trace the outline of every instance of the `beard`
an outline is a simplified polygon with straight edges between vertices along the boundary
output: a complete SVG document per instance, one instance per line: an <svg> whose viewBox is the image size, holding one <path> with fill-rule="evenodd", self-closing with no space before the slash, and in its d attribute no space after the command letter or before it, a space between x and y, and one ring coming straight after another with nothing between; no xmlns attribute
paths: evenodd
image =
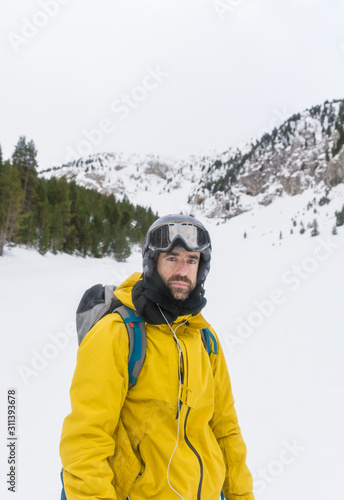
<svg viewBox="0 0 344 500"><path fill-rule="evenodd" d="M170 277L165 283L169 289L174 299L179 300L186 300L195 287L195 283L194 285L188 278L185 277L175 276ZM188 287L181 287L171 284L175 281L178 281L183 282L188 285L186 286Z"/></svg>

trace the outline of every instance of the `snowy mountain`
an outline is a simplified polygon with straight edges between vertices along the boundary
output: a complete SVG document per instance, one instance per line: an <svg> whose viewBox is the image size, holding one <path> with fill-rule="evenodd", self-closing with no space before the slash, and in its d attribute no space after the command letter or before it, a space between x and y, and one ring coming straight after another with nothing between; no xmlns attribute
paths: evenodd
<svg viewBox="0 0 344 500"><path fill-rule="evenodd" d="M220 154L214 153L201 156L194 156L181 160L166 159L154 155L142 156L134 154L112 153L98 154L40 172L44 177L57 176L75 180L78 184L107 193L114 193L119 200L127 196L131 202L138 203L159 212L162 208L158 197L163 193L165 202L164 211L185 212L219 221L223 221L251 209L256 205L267 205L284 193L293 196L311 188L326 197L333 187L344 182L344 100L337 100L319 105L291 117L280 126L259 139L237 148L231 148Z"/></svg>
<svg viewBox="0 0 344 500"><path fill-rule="evenodd" d="M309 188L320 188L325 195L333 187L344 181L344 101L340 100L317 106L293 116L270 134L266 134L259 140L232 154L229 158L217 159L211 168L206 171L197 190L198 199L194 198L208 215L218 216L228 218L251 208L254 203L267 205L284 193L291 195L299 194Z"/></svg>

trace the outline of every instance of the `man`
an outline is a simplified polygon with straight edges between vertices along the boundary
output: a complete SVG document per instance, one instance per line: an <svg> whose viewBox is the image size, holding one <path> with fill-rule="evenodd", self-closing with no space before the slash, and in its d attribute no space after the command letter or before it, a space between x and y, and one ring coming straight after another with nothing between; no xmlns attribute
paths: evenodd
<svg viewBox="0 0 344 500"><path fill-rule="evenodd" d="M71 389L72 411L64 421L60 448L63 468L64 495L67 500L119 500L168 499L199 500L218 500L222 490L227 500L254 500L251 475L246 465L246 449L238 424L225 358L215 332L205 320L200 312L205 305L204 283L210 268L211 244L209 235L201 222L191 216L169 215L157 220L148 230L143 247L143 274L135 273L116 289L115 295L124 305L136 310L145 323L147 340L146 357L136 384L128 390L128 332L119 314L108 314L93 327L81 343ZM210 355L205 348L200 331L209 328L212 341Z"/></svg>

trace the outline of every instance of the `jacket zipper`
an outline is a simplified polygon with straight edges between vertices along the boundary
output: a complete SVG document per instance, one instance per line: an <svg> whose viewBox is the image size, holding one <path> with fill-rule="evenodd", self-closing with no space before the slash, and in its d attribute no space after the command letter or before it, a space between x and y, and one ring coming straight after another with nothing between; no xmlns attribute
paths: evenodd
<svg viewBox="0 0 344 500"><path fill-rule="evenodd" d="M184 382L184 374L185 370L184 363L184 358L183 353L181 353L181 357L180 374L181 375L180 380L181 384L185 383ZM179 417L179 416L181 409L183 403L181 399L178 402L178 406L177 410L176 421ZM175 343L177 343L175 339L174 338Z"/></svg>
<svg viewBox="0 0 344 500"><path fill-rule="evenodd" d="M203 479L203 465L202 460L198 452L197 451L188 439L186 431L187 421L191 408L189 407L186 414L184 426L185 441L189 447L196 456L199 462L200 468L200 478L197 495L197 500L201 500L201 491Z"/></svg>

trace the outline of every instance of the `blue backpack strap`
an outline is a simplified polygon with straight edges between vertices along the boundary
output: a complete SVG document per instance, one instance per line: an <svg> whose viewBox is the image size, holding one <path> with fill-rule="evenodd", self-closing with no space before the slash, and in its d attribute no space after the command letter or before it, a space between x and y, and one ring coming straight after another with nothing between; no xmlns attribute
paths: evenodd
<svg viewBox="0 0 344 500"><path fill-rule="evenodd" d="M129 340L129 356L128 361L129 383L129 388L136 384L137 378L143 365L146 353L146 331L144 322L140 316L132 309L124 305L121 305L112 312L117 312L122 318L127 328Z"/></svg>
<svg viewBox="0 0 344 500"><path fill-rule="evenodd" d="M214 335L213 334L208 328L205 328L200 330L202 340L205 348L209 355L212 353L216 355L218 354L217 345L217 341ZM211 344L210 340L212 340L213 348L212 350L211 345Z"/></svg>
<svg viewBox="0 0 344 500"><path fill-rule="evenodd" d="M67 500L64 487L63 474L63 468L61 471L60 478L61 476L62 487L61 496L61 500Z"/></svg>

